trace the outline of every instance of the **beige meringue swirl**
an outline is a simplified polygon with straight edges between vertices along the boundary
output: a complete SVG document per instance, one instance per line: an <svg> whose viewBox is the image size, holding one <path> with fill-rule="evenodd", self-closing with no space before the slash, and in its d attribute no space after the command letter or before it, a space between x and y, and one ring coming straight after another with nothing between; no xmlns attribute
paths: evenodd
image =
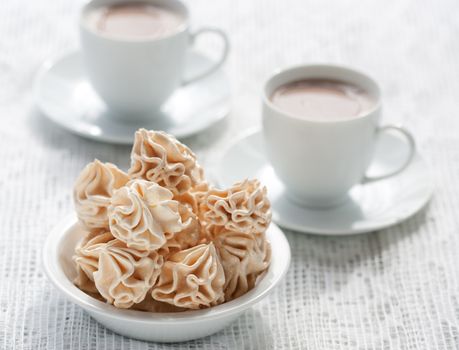
<svg viewBox="0 0 459 350"><path fill-rule="evenodd" d="M168 238L172 237L174 233L179 232L184 228L179 211L179 203L173 199L173 194L168 189L164 188L153 182L149 182L144 180L137 179L131 181L125 186L117 190L113 195L108 211L110 230L115 237L125 242L128 247L149 251L158 249L164 245Z"/></svg>
<svg viewBox="0 0 459 350"><path fill-rule="evenodd" d="M219 254L220 258L225 274L225 283L224 287L225 301L234 299L244 294L255 286L258 278L268 268L270 263L271 251L269 243L266 239L264 234L250 234L239 232L229 231L221 227L213 236L213 241Z"/></svg>
<svg viewBox="0 0 459 350"><path fill-rule="evenodd" d="M201 182L187 191L179 195L174 196L174 199L178 200L181 203L186 205L190 207L193 212L199 217L200 215L200 206L202 202L203 202L207 195L209 190L209 186L207 182Z"/></svg>
<svg viewBox="0 0 459 350"><path fill-rule="evenodd" d="M203 171L196 161L196 157L192 151L169 134L159 131L148 131L144 129L139 129L136 133L133 148L131 154L131 166L129 170L129 175L133 178L141 178L146 180L155 182L164 187L168 188L175 195L179 195L184 193L194 186L203 181Z"/></svg>
<svg viewBox="0 0 459 350"><path fill-rule="evenodd" d="M152 296L155 300L168 303L176 306L191 309L196 309L203 308L219 304L224 301L223 287L225 283L225 277L224 272L213 243L203 244L172 254L164 264L157 284L152 291Z"/></svg>
<svg viewBox="0 0 459 350"><path fill-rule="evenodd" d="M270 203L267 197L267 192L266 187L262 187L258 180L247 180L237 183L228 189L224 190L210 189L200 206L202 220L208 230L214 226L218 227L221 226L226 228L227 230L246 233L256 233L265 232L271 221L271 214Z"/></svg>
<svg viewBox="0 0 459 350"><path fill-rule="evenodd" d="M104 297L106 301L119 308L128 308L135 304L142 302L148 293L156 282L161 270L164 261L162 256L155 251L152 252L142 251L127 247L125 243L117 239L113 239L106 244L100 252L98 270L93 273L95 285L100 294Z"/></svg>
<svg viewBox="0 0 459 350"><path fill-rule="evenodd" d="M77 276L74 282L83 291L91 293L99 293L103 299L119 308L128 308L144 300L147 293L157 280L164 261L162 256L156 252L140 251L127 247L125 243L113 237L110 232L89 232L76 249L73 259L77 267Z"/></svg>
<svg viewBox="0 0 459 350"><path fill-rule="evenodd" d="M177 232L167 240L166 244L161 248L161 253L165 256L172 254L181 250L184 250L197 245L204 242L202 235L201 226L199 221L197 217L193 212L188 206L183 204L179 204L179 211L183 227L181 231Z"/></svg>
<svg viewBox="0 0 459 350"><path fill-rule="evenodd" d="M75 249L75 253L72 260L75 262L77 272L77 276L73 282L83 291L91 293L99 293L94 283L94 278L93 274L98 270L98 264L101 247L109 241L113 239L111 233L105 230L98 231L87 232L81 241L80 241Z"/></svg>
<svg viewBox="0 0 459 350"><path fill-rule="evenodd" d="M74 188L74 202L77 215L81 223L89 229L100 228L108 228L107 208L110 203L110 199L114 191L126 184L129 180L128 175L119 169L114 165L110 163L103 163L96 159L85 167L77 179Z"/></svg>

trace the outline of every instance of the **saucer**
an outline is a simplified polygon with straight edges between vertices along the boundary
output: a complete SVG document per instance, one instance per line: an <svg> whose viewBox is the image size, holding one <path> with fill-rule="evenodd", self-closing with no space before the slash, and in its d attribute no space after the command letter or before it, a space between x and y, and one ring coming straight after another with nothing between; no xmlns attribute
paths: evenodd
<svg viewBox="0 0 459 350"><path fill-rule="evenodd" d="M385 228L400 223L413 215L425 206L433 192L433 182L430 176L427 165L420 155L416 154L411 163L404 171L397 175L384 180L357 185L350 191L350 199L342 205L328 209L315 209L299 206L286 198L283 185L276 175L268 161L264 150L263 137L261 131L252 131L231 145L221 157L215 169L215 174L219 185L226 187L241 179L248 178L257 178L268 188L268 195L271 201L274 221L282 227L300 232L327 235L345 235L369 232ZM404 140L394 134L385 133L381 135L375 151L375 159L369 170L370 175L382 174L397 168L406 158L408 148Z"/></svg>
<svg viewBox="0 0 459 350"><path fill-rule="evenodd" d="M84 137L100 141L121 144L132 144L134 132L141 127L148 129L163 130L179 138L187 137L204 130L225 117L229 111L230 94L228 81L222 70L218 70L214 73L194 83L180 87L158 112L152 112L151 120L126 122L115 120L92 88L85 74L81 53L73 52L53 61L44 63L36 78L35 87L35 95L37 104L43 114L57 124L69 131ZM189 55L189 65L185 77L192 76L210 64L210 60L201 54L191 51Z"/></svg>

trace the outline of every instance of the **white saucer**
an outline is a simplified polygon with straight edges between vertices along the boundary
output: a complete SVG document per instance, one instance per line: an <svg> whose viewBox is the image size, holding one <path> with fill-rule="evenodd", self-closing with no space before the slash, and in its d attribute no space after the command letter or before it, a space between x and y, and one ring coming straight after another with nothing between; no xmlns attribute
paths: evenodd
<svg viewBox="0 0 459 350"><path fill-rule="evenodd" d="M433 183L426 164L418 153L408 168L400 174L385 180L355 186L350 193L350 200L341 206L328 209L313 209L299 206L285 198L283 185L275 174L265 155L262 135L260 131L252 132L236 141L222 156L216 168L216 177L220 186L229 186L235 182L245 178L257 178L267 187L273 210L273 220L285 228L307 233L312 233L326 235L343 235L370 232L400 223L419 211L429 200L433 192ZM375 160L370 170L370 174L381 174L398 167L406 158L407 147L403 140L392 134L383 134L376 150Z"/></svg>
<svg viewBox="0 0 459 350"><path fill-rule="evenodd" d="M179 138L187 137L202 131L225 117L229 111L229 99L230 95L228 80L221 69L209 76L189 85L179 88L161 110L161 116L152 114L151 121L126 123L111 118L105 106L93 90L86 77L80 53L75 52L66 55L55 61L45 63L37 76L35 84L35 95L38 106L44 114L57 124L68 130L81 136L100 141L123 144L132 144L134 133L140 127L165 131ZM194 52L190 52L189 59L189 68L185 76L192 75L210 64L210 60L201 54Z"/></svg>

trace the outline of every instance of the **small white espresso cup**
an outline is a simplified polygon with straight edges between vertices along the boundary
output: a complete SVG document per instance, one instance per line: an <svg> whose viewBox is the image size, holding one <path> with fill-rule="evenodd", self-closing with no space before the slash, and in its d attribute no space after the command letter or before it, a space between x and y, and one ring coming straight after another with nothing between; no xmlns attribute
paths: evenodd
<svg viewBox="0 0 459 350"><path fill-rule="evenodd" d="M411 134L403 128L391 125L379 126L381 111L381 97L380 90L376 82L365 74L344 67L331 65L301 65L275 73L265 84L263 95L263 130L268 157L277 175L285 185L287 197L298 204L312 207L323 208L335 206L346 201L350 189L355 185L363 182L378 181L397 174L404 170L411 160L415 152L415 143ZM288 114L272 103L271 96L276 89L284 84L308 78L322 78L348 82L364 89L376 100L374 107L363 115L336 121L322 121L302 119ZM378 134L393 130L404 136L410 149L409 155L401 167L390 172L376 177L370 177L365 174L372 160Z"/></svg>
<svg viewBox="0 0 459 350"><path fill-rule="evenodd" d="M204 27L193 33L190 32L189 15L187 8L178 0L142 0L142 3L149 3L169 9L183 16L184 20L182 26L175 32L162 38L130 39L108 37L96 32L88 23L88 12L100 6L130 3L138 3L138 0L92 0L83 7L80 18L80 34L84 63L90 82L98 94L105 102L109 109L119 113L113 114L118 118L129 120L134 118L141 119L151 111L159 108L180 85L192 83L212 73L220 67L226 59L229 49L229 42L225 33L221 30L216 28ZM187 62L187 52L197 37L205 33L212 33L220 36L224 45L221 56L214 64L185 81L184 73Z"/></svg>

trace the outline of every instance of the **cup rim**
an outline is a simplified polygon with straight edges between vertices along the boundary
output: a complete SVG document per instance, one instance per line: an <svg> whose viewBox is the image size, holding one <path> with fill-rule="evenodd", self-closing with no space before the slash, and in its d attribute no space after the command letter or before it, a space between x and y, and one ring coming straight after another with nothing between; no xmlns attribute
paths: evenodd
<svg viewBox="0 0 459 350"><path fill-rule="evenodd" d="M136 310L120 309L96 299L83 292L70 281L63 269L59 260L61 242L66 238L70 231L77 223L77 217L73 214L61 220L54 228L46 239L42 253L42 262L45 273L54 286L70 300L89 312L128 322L134 322L148 324L182 324L222 318L244 311L267 296L284 278L289 268L291 257L290 247L286 237L277 225L271 223L266 233L271 244L272 253L270 267L264 274L261 281L252 289L243 295L233 300L206 309L192 310L181 312L159 312L155 313Z"/></svg>
<svg viewBox="0 0 459 350"><path fill-rule="evenodd" d="M181 0L167 0L168 4L163 6L168 7L174 3L180 7L184 18L183 22L176 31L165 36L157 38L138 38L130 39L119 37L104 36L91 29L89 25L85 21L85 15L89 9L93 7L96 8L100 6L128 3L143 2L156 4L158 0L115 0L108 2L105 4L95 4L98 0L89 0L81 7L78 21L79 27L87 33L95 37L115 43L130 44L135 44L156 43L168 40L189 30L190 26L190 14L187 6Z"/></svg>
<svg viewBox="0 0 459 350"><path fill-rule="evenodd" d="M309 64L302 64L292 65L274 70L265 81L263 88L262 99L264 104L271 109L285 117L295 121L319 124L335 124L348 123L369 117L376 111L380 110L382 106L381 91L379 84L371 77L367 74L359 70L345 65L328 63L311 63ZM338 118L330 120L326 119L322 120L302 118L286 112L275 105L271 100L267 90L270 83L275 79L294 70L300 70L305 69L311 70L318 69L323 69L338 70L358 76L364 79L373 86L372 91L376 99L375 105L362 115L358 115L351 118L343 119ZM351 80L339 79L343 81L358 85ZM325 76L322 78L332 79L332 76ZM296 81L294 79L283 84ZM320 75L316 77L320 79Z"/></svg>

